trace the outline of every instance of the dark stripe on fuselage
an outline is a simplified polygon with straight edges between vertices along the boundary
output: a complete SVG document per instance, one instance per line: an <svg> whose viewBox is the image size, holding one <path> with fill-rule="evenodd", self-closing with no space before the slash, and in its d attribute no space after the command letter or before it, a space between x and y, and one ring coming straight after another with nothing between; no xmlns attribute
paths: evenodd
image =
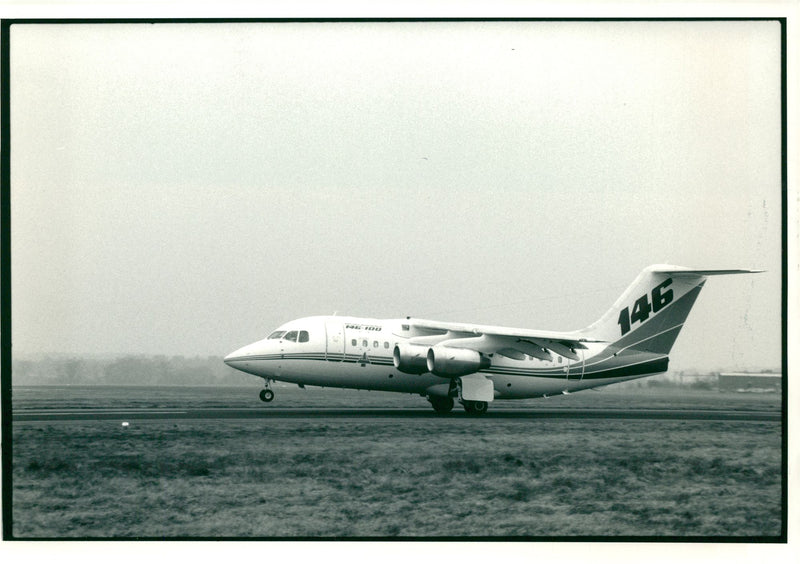
<svg viewBox="0 0 800 564"><path fill-rule="evenodd" d="M661 358L642 360L621 365L617 360L617 364L603 369L590 371L582 370L581 364L577 363L571 366L568 372L562 370L558 372L549 371L545 372L532 369L521 369L502 367L494 367L480 371L481 373L514 376L522 376L557 379L582 380L593 380L634 376L641 376L663 372L667 370L668 360L667 356Z"/></svg>
<svg viewBox="0 0 800 564"><path fill-rule="evenodd" d="M488 375L520 376L559 379L582 380L593 380L645 375L666 371L668 362L666 357L636 361L619 366L620 360L624 357L618 357L616 365L602 370L582 371L580 364L573 364L567 374L563 368L557 372L532 368L520 368L499 366L479 371ZM324 354L305 353L304 354L270 355L243 357L229 360L234 361L285 360L309 360L327 362L342 362L352 364L368 364L386 366L393 366L393 360L386 357L372 358L365 361L363 357L355 355L342 361L338 358L325 358Z"/></svg>
<svg viewBox="0 0 800 564"><path fill-rule="evenodd" d="M669 360L667 356L638 363L627 365L609 369L595 374L584 374L583 379L612 378L639 376L664 372L668 369ZM577 375L577 370L570 375Z"/></svg>
<svg viewBox="0 0 800 564"><path fill-rule="evenodd" d="M253 355L226 359L229 362L270 361L281 360L309 360L333 362L360 363L364 363L380 365L393 365L393 357L373 357L369 355L356 355L328 354L319 352L315 353L310 352L308 353L291 353L285 354Z"/></svg>

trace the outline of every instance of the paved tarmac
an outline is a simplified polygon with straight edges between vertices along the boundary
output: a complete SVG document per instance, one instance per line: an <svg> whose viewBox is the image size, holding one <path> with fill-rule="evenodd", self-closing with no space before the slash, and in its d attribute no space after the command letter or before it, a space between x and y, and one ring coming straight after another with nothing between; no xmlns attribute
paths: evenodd
<svg viewBox="0 0 800 564"><path fill-rule="evenodd" d="M231 419L387 419L395 418L444 419L634 419L736 421L781 421L781 413L777 411L659 409L586 409L564 408L490 408L488 413L479 416L469 415L456 407L451 414L439 415L430 409L402 408L292 408L267 406L259 408L202 408L184 409L174 408L152 409L137 408L117 409L31 409L13 410L12 422L78 421L95 420L120 420L124 421L192 419L206 420Z"/></svg>

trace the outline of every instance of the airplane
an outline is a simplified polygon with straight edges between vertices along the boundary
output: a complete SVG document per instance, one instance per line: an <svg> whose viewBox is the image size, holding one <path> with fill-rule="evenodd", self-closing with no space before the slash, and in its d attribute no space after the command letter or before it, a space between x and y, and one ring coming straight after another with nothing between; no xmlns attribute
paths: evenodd
<svg viewBox="0 0 800 564"><path fill-rule="evenodd" d="M645 268L602 317L582 330L561 332L435 321L415 318L385 319L333 316L306 317L285 323L263 339L235 350L223 359L228 366L264 379L265 385L259 399L268 403L275 397L269 382L280 381L304 385L411 393L426 397L436 413L450 413L457 398L468 414L483 415L494 400L533 398L569 393L662 373L668 369L669 353L708 276L764 272L757 270L696 270L672 265L653 265Z"/></svg>

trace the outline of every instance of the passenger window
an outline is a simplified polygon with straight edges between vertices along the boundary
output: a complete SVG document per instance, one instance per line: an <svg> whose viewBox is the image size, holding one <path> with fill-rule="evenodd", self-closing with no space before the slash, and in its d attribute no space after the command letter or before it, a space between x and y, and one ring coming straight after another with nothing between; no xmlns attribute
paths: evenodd
<svg viewBox="0 0 800 564"><path fill-rule="evenodd" d="M351 345L354 347L357 346L357 339L352 339L351 341Z"/></svg>
<svg viewBox="0 0 800 564"><path fill-rule="evenodd" d="M284 336L284 340L295 342L297 340L297 336L298 332L296 331L290 331Z"/></svg>
<svg viewBox="0 0 800 564"><path fill-rule="evenodd" d="M389 342L384 342L384 348L387 349L389 348Z"/></svg>
<svg viewBox="0 0 800 564"><path fill-rule="evenodd" d="M284 331L275 331L269 335L268 339L278 339L282 337L286 332Z"/></svg>
<svg viewBox="0 0 800 564"><path fill-rule="evenodd" d="M374 341L373 344L373 348L377 348L379 347L379 343L378 341Z"/></svg>
<svg viewBox="0 0 800 564"><path fill-rule="evenodd" d="M362 342L362 346L364 347L368 347L368 342L365 338Z"/></svg>
<svg viewBox="0 0 800 564"><path fill-rule="evenodd" d="M309 340L309 333L306 331L300 331L299 334L298 342L308 342Z"/></svg>

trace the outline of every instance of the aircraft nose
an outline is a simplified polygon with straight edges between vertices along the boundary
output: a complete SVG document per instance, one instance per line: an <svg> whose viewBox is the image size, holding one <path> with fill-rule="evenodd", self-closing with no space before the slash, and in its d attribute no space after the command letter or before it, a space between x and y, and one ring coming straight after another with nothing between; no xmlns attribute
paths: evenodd
<svg viewBox="0 0 800 564"><path fill-rule="evenodd" d="M259 361L263 352L263 344L260 342L255 342L240 348L232 352L223 358L224 363L232 368L243 372L260 376L265 373L263 362Z"/></svg>
<svg viewBox="0 0 800 564"><path fill-rule="evenodd" d="M246 356L246 349L248 349L249 345L248 346L242 347L232 352L223 358L223 360L227 365L235 367L234 362L243 360L242 357Z"/></svg>

